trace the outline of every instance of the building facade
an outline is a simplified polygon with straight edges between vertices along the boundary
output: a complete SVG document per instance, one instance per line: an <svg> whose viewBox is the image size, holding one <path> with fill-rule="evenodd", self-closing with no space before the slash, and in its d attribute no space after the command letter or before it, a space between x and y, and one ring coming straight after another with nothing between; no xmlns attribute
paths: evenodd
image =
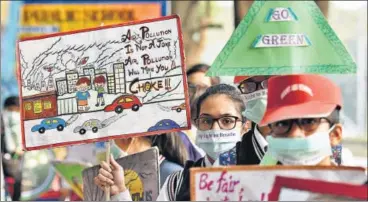
<svg viewBox="0 0 368 202"><path fill-rule="evenodd" d="M120 93L124 93L126 92L125 79L125 69L123 63L115 63L114 65L113 63L113 68L115 79L115 92L116 94Z"/></svg>
<svg viewBox="0 0 368 202"><path fill-rule="evenodd" d="M68 93L68 91L67 80L64 78L59 78L57 79L56 80L56 88L58 89L56 89L58 96L61 96Z"/></svg>
<svg viewBox="0 0 368 202"><path fill-rule="evenodd" d="M76 91L75 86L78 80L78 72L76 71L68 71L70 72L66 72L66 76L67 86L68 93L72 93Z"/></svg>
<svg viewBox="0 0 368 202"><path fill-rule="evenodd" d="M93 84L92 84L95 77L95 69L93 65L88 65L88 67L83 68L83 74L87 76L89 76L91 83L91 88L89 88L93 90L95 89Z"/></svg>
<svg viewBox="0 0 368 202"><path fill-rule="evenodd" d="M108 74L107 76L108 92L110 94L115 94L115 79L114 74Z"/></svg>
<svg viewBox="0 0 368 202"><path fill-rule="evenodd" d="M23 97L23 108L24 116L25 120L28 120L45 118L57 116L57 102L56 91L52 91L50 92L44 93L31 96L29 96Z"/></svg>

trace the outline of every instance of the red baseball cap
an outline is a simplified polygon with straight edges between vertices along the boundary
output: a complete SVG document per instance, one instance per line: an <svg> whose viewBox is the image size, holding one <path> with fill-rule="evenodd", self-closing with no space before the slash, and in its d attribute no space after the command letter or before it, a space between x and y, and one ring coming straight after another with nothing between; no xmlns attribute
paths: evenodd
<svg viewBox="0 0 368 202"><path fill-rule="evenodd" d="M267 108L262 120L259 125L263 126L272 123L283 120L299 118L311 118L326 117L332 113L337 106L342 107L342 97L340 88L330 80L324 76L308 74L309 75L292 75L278 76L270 78L268 82L268 89Z"/></svg>
<svg viewBox="0 0 368 202"><path fill-rule="evenodd" d="M251 76L235 76L234 79L234 84L239 84L243 81L247 79L253 77Z"/></svg>

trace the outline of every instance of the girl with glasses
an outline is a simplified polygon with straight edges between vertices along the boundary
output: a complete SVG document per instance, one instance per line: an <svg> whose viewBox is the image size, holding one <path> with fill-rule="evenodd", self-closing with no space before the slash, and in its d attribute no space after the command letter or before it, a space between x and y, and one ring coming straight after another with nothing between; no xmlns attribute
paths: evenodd
<svg viewBox="0 0 368 202"><path fill-rule="evenodd" d="M159 195L157 201L190 201L190 168L195 167L208 167L222 165L232 165L236 164L235 150L236 144L241 138L241 134L245 133L244 117L240 114L245 108L240 92L236 88L226 84L220 84L208 88L197 100L197 111L191 116L196 116L195 121L198 128L196 138L196 142L198 146L205 151L206 156L196 161L187 161L182 171L178 171L169 175L162 187ZM122 169L113 159L111 159L111 168L107 165L103 165L99 173L99 187L109 185L115 188L112 192L115 194L111 199L115 201L126 201L131 200L129 192L124 185L124 179L120 173L124 173Z"/></svg>
<svg viewBox="0 0 368 202"><path fill-rule="evenodd" d="M220 84L208 88L198 99L196 105L196 111L192 116L196 117L194 120L196 124L197 128L196 142L197 146L204 150L206 154L204 158L202 158L195 162L191 161L187 161L183 171L175 173L168 177L161 191L157 201L174 201L172 200L180 201L184 200L189 202L190 198L190 194L189 169L193 167L208 167L222 165L232 165L236 164L236 150L235 152L236 143L240 141L242 135L245 131L245 120L241 113L245 108L240 92L236 88L226 84Z"/></svg>

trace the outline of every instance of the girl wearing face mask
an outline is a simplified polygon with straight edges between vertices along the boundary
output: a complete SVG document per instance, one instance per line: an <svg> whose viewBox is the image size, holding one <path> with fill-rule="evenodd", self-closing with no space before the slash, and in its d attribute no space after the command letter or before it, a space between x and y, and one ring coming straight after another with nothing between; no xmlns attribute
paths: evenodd
<svg viewBox="0 0 368 202"><path fill-rule="evenodd" d="M198 128L196 138L196 144L205 151L206 156L196 161L187 161L182 171L175 172L168 177L162 187L157 201L182 201L180 200L190 201L190 196L189 169L193 167L209 167L219 165L227 165L236 163L235 150L236 143L240 141L241 135L244 131L244 120L241 113L245 108L242 97L237 89L226 84L220 84L208 88L199 98L197 102L197 113L192 115L197 117L195 120ZM113 186L111 192L113 195L112 200L126 201L131 200L129 193L124 186L124 181L116 178L116 176L124 176L118 173L123 172L112 158L111 161L112 169L107 165L102 165L103 170L101 179L98 179L98 185L102 188L107 185Z"/></svg>
<svg viewBox="0 0 368 202"><path fill-rule="evenodd" d="M236 76L234 79L234 83L237 85L243 96L245 100L246 105L243 114L249 122L249 129L247 133L243 137L241 142L237 146L237 161L238 165L254 165L260 163L267 149L268 144L266 140L266 136L271 132L268 126L262 126L262 127L258 125L262 118L266 110L267 102L267 95L268 81L271 76Z"/></svg>
<svg viewBox="0 0 368 202"><path fill-rule="evenodd" d="M242 97L237 89L227 84L220 84L208 88L198 99L196 105L196 113L191 115L196 117L195 122L197 127L196 142L197 146L203 150L206 154L204 158L202 158L195 162L191 161L187 161L183 171L175 173L169 176L163 187L157 200L158 201L183 201L181 200L190 201L190 196L189 169L193 167L208 167L222 165L236 164L235 149L236 144L240 139L245 130L244 123L244 119L241 113L245 108Z"/></svg>

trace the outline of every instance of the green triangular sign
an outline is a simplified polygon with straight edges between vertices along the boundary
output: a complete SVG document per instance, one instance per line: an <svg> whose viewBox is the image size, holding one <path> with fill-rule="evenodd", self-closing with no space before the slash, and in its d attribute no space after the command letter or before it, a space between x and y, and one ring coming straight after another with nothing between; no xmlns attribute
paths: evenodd
<svg viewBox="0 0 368 202"><path fill-rule="evenodd" d="M325 19L322 13L314 1L255 1L252 5L245 17L238 26L225 46L215 60L206 76L226 76L249 75L272 75L310 73L311 74L339 74L356 73L356 65L351 56L333 30Z"/></svg>

